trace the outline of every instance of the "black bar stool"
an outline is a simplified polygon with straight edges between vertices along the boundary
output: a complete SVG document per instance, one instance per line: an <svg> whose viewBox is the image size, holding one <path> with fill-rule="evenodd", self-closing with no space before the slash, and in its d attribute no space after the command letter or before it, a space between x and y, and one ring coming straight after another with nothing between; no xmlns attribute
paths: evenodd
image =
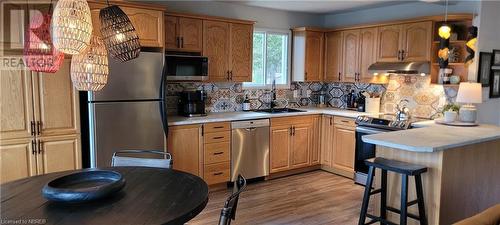
<svg viewBox="0 0 500 225"><path fill-rule="evenodd" d="M369 168L362 206L358 225L366 225L380 222L380 224L397 225L397 224L387 220L387 211L389 211L400 214L400 225L407 225L407 217L409 217L419 221L421 225L426 225L428 224L425 212L424 200L421 174L427 171L427 168L424 166L393 160L378 157L366 160L365 163ZM401 192L401 210L388 206L387 205L387 171L391 171L402 175ZM380 209L380 218L373 215L367 214L370 196L379 193L381 194ZM408 202L408 176L414 176L415 180L417 199L412 201ZM381 189L371 191L375 169L376 168L382 169L381 180ZM408 207L413 205L418 204L419 216L407 212ZM365 223L366 217L372 219L367 223Z"/></svg>

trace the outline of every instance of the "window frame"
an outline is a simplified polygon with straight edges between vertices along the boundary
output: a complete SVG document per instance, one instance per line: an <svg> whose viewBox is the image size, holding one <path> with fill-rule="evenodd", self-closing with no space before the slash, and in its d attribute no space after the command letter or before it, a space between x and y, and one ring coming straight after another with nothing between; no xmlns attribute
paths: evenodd
<svg viewBox="0 0 500 225"><path fill-rule="evenodd" d="M292 34L291 30L276 29L268 28L261 28L263 27L258 28L256 27L253 31L252 35L257 32L266 33L264 38L265 42L264 51L264 80L267 81L267 72L266 68L267 58L267 35L272 34L287 35L287 63L286 76L287 74L286 84L277 84L276 87L278 89L289 89L291 84L291 68L292 64L291 60L292 52ZM252 84L252 82L243 82L242 87L244 89L272 89L272 84L263 84L265 85L257 84ZM253 56L252 58L252 72L253 70ZM252 48L252 56L253 54L253 46ZM252 73L252 80L253 78L253 71Z"/></svg>

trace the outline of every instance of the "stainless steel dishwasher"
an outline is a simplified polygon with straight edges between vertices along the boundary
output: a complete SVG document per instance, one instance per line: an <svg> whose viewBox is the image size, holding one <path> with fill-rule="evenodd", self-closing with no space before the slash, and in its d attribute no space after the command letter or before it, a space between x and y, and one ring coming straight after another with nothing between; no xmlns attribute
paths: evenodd
<svg viewBox="0 0 500 225"><path fill-rule="evenodd" d="M269 119L262 119L258 120L253 120L232 122L231 125L232 129L231 168L231 181L235 181L238 175L241 174L248 179L266 176L269 175Z"/></svg>

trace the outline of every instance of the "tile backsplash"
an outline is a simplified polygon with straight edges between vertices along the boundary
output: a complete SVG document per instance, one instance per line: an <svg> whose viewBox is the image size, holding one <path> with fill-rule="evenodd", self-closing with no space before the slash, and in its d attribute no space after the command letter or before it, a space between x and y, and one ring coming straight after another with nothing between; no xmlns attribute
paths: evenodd
<svg viewBox="0 0 500 225"><path fill-rule="evenodd" d="M289 89L277 89L277 96L278 107L292 107L313 106L317 104L320 95L324 94L327 102L331 107L343 108L347 107L344 100L346 94L352 90L356 93L360 91L374 92L382 94L381 111L388 113L395 113L397 104L404 99L408 100L407 108L409 107L413 116L425 117L428 118L436 116L447 102L453 101L456 96L457 89L451 88L445 88L441 85L436 85L430 84L430 77L412 76L391 76L388 84L348 83L294 82L291 84ZM241 111L244 98L248 96L251 103L251 109L269 108L271 100L271 93L269 89L244 89L241 83L211 83L180 82L178 83L167 83L167 105L169 114L177 114L178 93L185 90L205 90L207 94L206 112L224 112ZM292 95L295 90L297 94L296 98Z"/></svg>

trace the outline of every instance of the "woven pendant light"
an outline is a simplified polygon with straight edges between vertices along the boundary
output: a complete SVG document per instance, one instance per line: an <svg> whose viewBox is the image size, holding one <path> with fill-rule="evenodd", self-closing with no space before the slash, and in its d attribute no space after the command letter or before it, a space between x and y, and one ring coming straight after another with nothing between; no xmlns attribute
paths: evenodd
<svg viewBox="0 0 500 225"><path fill-rule="evenodd" d="M109 53L112 57L124 62L137 58L139 55L141 46L140 45L137 33L133 25L127 15L117 6L113 5L100 10L101 34Z"/></svg>
<svg viewBox="0 0 500 225"><path fill-rule="evenodd" d="M109 72L108 63L108 58L107 52L105 46L99 36L92 36L89 47L80 54L73 56L71 62L71 79L74 85L77 90L88 91L99 91L106 85Z"/></svg>
<svg viewBox="0 0 500 225"><path fill-rule="evenodd" d="M64 53L73 55L81 53L89 44L92 32L92 26L90 9L86 0L60 0L55 7L52 20L52 33L54 46L60 51Z"/></svg>
<svg viewBox="0 0 500 225"><path fill-rule="evenodd" d="M29 27L25 33L25 40L23 52L23 59L25 64L29 70L38 72L53 73L58 71L64 59L64 54L60 52L53 46L50 31L51 14L47 14L35 13L30 21Z"/></svg>

